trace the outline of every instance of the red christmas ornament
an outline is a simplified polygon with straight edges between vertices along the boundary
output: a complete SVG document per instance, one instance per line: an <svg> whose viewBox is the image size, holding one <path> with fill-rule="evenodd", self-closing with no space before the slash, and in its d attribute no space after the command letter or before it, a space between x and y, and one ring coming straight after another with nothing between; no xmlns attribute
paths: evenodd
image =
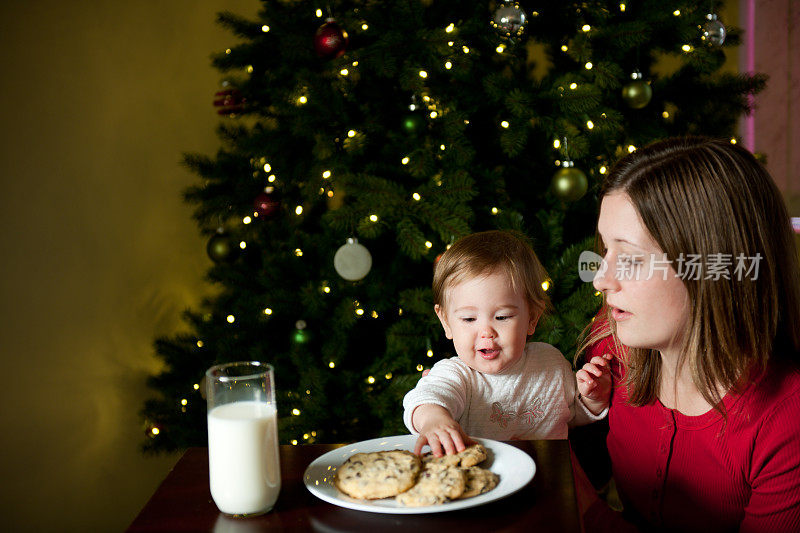
<svg viewBox="0 0 800 533"><path fill-rule="evenodd" d="M232 115L240 113L244 110L246 100L238 89L232 88L216 92L213 104L217 108L217 113L221 115Z"/></svg>
<svg viewBox="0 0 800 533"><path fill-rule="evenodd" d="M319 57L327 60L337 58L344 54L348 43L348 34L337 24L333 18L328 18L324 24L318 28L314 38L314 49Z"/></svg>
<svg viewBox="0 0 800 533"><path fill-rule="evenodd" d="M266 192L262 192L255 197L254 204L255 212L261 217L269 218L276 213L280 205L274 195Z"/></svg>

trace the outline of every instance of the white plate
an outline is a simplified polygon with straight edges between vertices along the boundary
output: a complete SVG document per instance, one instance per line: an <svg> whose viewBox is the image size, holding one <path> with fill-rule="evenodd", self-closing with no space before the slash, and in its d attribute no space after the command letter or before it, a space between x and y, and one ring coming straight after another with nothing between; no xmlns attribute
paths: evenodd
<svg viewBox="0 0 800 533"><path fill-rule="evenodd" d="M535 475L536 465L530 456L517 448L504 443L488 439L474 439L487 449L489 457L481 466L489 469L500 476L499 483L494 489L474 497L449 502L439 505L420 507L406 507L399 504L392 498L376 500L357 500L342 493L333 485L333 478L337 468L353 454L361 452L372 452L397 449L413 451L417 437L413 435L401 435L363 441L330 451L313 461L304 472L304 483L310 492L324 501L346 508L379 513L406 514L416 514L442 512L473 507L497 500L517 492L528 484ZM427 445L423 450L428 451Z"/></svg>

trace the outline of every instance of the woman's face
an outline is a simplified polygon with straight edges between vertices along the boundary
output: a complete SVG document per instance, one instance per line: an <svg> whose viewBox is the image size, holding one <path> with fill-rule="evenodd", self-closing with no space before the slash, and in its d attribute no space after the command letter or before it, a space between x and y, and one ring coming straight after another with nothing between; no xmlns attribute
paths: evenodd
<svg viewBox="0 0 800 533"><path fill-rule="evenodd" d="M605 249L603 262L593 282L596 289L605 293L607 303L611 309L618 336L622 343L633 348L646 348L660 350L662 354L677 353L681 346L682 334L686 331L689 314L689 299L686 287L644 226L638 213L627 194L623 192L614 192L603 197L598 224L598 230Z"/></svg>

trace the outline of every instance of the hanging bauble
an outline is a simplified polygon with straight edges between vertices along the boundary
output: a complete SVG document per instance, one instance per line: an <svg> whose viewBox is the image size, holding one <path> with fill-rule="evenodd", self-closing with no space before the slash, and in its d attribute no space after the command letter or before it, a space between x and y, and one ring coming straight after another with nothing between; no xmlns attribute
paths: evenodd
<svg viewBox="0 0 800 533"><path fill-rule="evenodd" d="M418 133L424 128L425 122L422 117L418 114L414 113L410 113L404 117L402 121L402 125L403 131L409 134L413 134Z"/></svg>
<svg viewBox="0 0 800 533"><path fill-rule="evenodd" d="M640 109L646 106L650 101L652 97L652 89L649 84L643 79L643 75L637 70L631 74L632 81L622 88L622 98L628 106L634 109Z"/></svg>
<svg viewBox="0 0 800 533"><path fill-rule="evenodd" d="M341 277L349 281L357 281L365 277L371 269L372 263L372 258L368 249L359 243L356 238L348 238L347 243L338 249L334 256L334 268Z"/></svg>
<svg viewBox="0 0 800 533"><path fill-rule="evenodd" d="M584 172L574 166L572 161L567 160L563 163L561 168L555 173L552 179L552 188L555 195L564 202L574 202L581 198L588 190L588 181Z"/></svg>
<svg viewBox="0 0 800 533"><path fill-rule="evenodd" d="M295 329L292 335L292 342L296 344L303 344L307 343L310 338L310 334L307 329L307 323L303 320L298 320L295 324Z"/></svg>
<svg viewBox="0 0 800 533"><path fill-rule="evenodd" d="M207 243L207 255L216 263L227 263L231 262L236 258L238 251L238 247L231 237L220 227Z"/></svg>
<svg viewBox="0 0 800 533"><path fill-rule="evenodd" d="M280 205L274 193L265 191L258 194L254 201L254 211L260 216L258 217L270 218L276 214Z"/></svg>
<svg viewBox="0 0 800 533"><path fill-rule="evenodd" d="M217 109L217 114L232 116L244 111L246 100L238 89L234 88L227 88L215 93L215 97L213 104ZM227 82L222 85L227 86Z"/></svg>
<svg viewBox="0 0 800 533"><path fill-rule="evenodd" d="M345 53L348 42L348 37L347 32L340 27L333 18L328 18L324 24L317 29L314 39L314 49L319 57L327 60L339 57Z"/></svg>
<svg viewBox="0 0 800 533"><path fill-rule="evenodd" d="M490 25L503 37L509 38L521 36L527 23L527 13L520 7L518 3L512 0L504 0L494 12Z"/></svg>
<svg viewBox="0 0 800 533"><path fill-rule="evenodd" d="M725 40L727 32L725 26L718 19L717 15L713 13L706 14L707 22L704 24L701 39L715 46L721 46Z"/></svg>

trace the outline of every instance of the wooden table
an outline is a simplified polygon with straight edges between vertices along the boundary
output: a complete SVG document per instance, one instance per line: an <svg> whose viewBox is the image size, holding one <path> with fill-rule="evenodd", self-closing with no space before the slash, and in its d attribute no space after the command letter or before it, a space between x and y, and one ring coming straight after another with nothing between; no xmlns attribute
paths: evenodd
<svg viewBox="0 0 800 533"><path fill-rule="evenodd" d="M342 445L318 445L280 446L282 486L275 508L267 514L247 519L234 519L221 514L213 502L209 489L207 448L190 448L180 459L130 526L128 532L179 532L252 533L266 531L370 532L379 533L395 531L407 533L435 532L440 533L535 531L579 532L580 528L570 457L568 440L514 441L508 443L528 453L536 463L537 469L534 479L522 490L505 498L477 507L440 513L409 515L372 513L342 508L319 499L308 491L302 480L305 469L315 458Z"/></svg>

